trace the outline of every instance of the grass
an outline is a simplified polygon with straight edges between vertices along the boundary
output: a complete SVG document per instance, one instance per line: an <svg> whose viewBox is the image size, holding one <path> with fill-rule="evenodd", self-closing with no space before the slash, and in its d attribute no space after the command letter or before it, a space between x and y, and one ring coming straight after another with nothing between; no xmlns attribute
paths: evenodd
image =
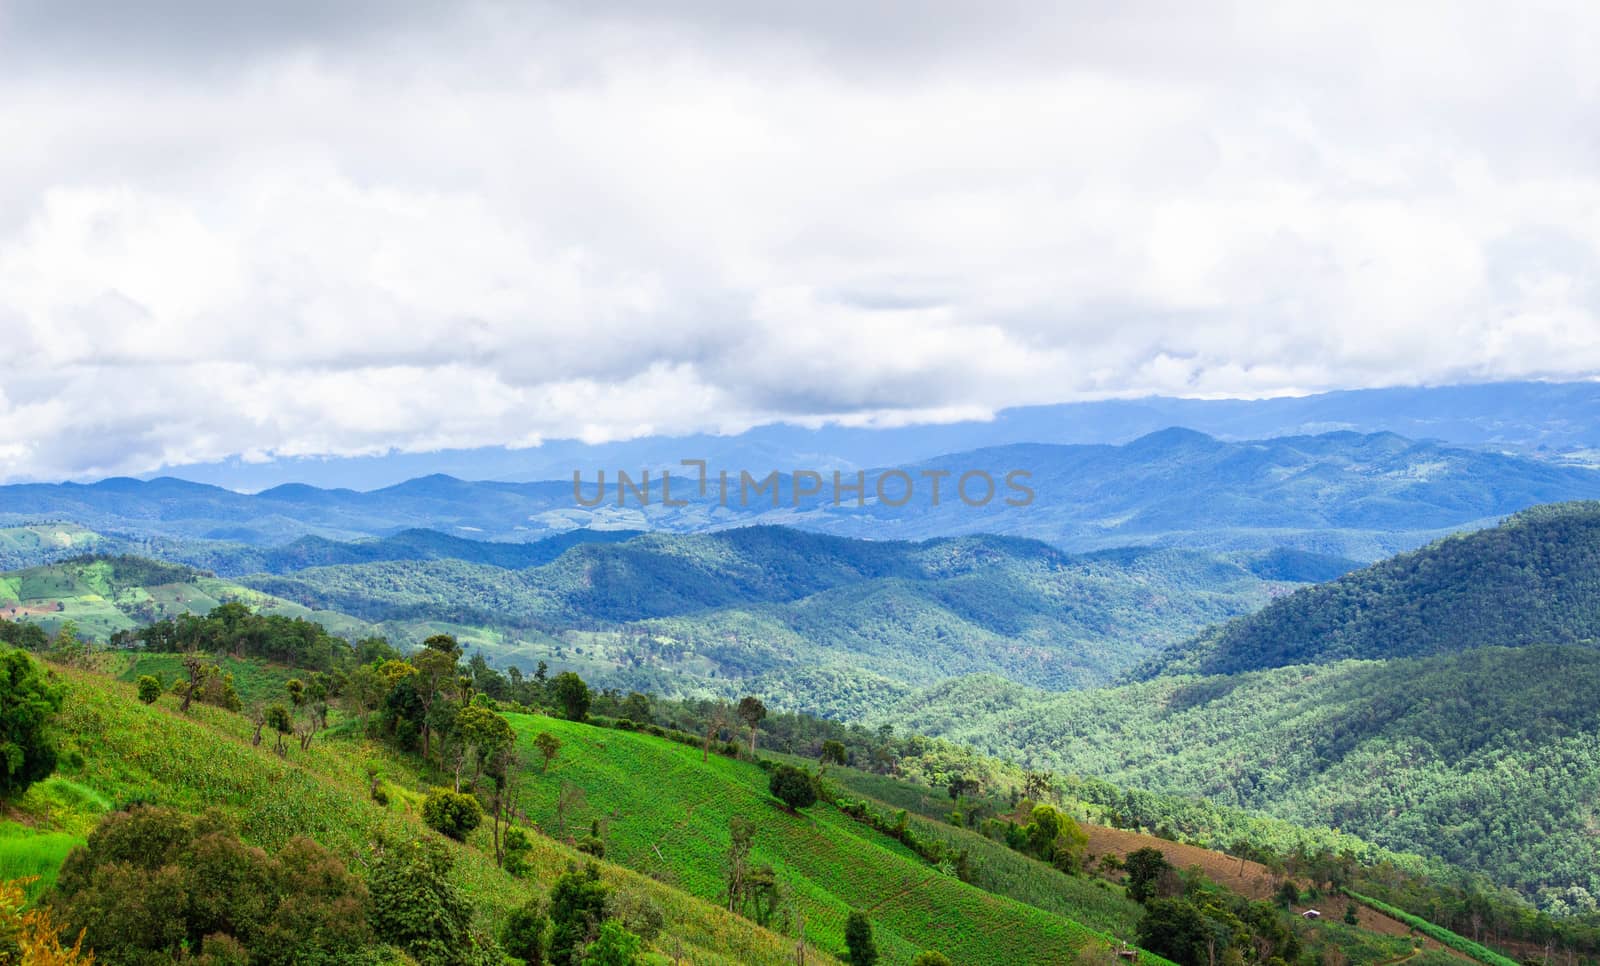
<svg viewBox="0 0 1600 966"><path fill-rule="evenodd" d="M844 921L852 908L865 910L874 923L877 945L886 963L906 963L922 950L935 949L964 964L1059 963L1110 954L1110 938L1065 915L989 892L937 871L900 844L822 803L798 814L785 811L767 794L767 773L750 762L715 756L702 764L700 750L648 735L602 728L538 716L511 715L512 726L525 745L541 730L560 738L562 751L547 773L529 773L520 790L521 805L544 830L559 837L585 834L593 821L600 822L608 857L705 899L723 901L723 858L729 843L729 821L736 813L756 821L755 861L772 863L805 921L807 935L825 949L842 950ZM555 803L563 787L581 789L582 801L558 817ZM1085 904L1078 910L1123 928L1128 919ZM1086 884L1100 903L1114 898Z"/></svg>

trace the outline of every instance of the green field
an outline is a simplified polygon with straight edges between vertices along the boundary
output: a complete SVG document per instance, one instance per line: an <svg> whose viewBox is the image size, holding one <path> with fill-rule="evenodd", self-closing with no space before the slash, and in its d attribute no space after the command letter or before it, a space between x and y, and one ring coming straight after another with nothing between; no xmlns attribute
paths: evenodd
<svg viewBox="0 0 1600 966"><path fill-rule="evenodd" d="M768 774L752 763L715 756L702 764L700 750L647 735L600 728L537 716L512 715L510 720L523 743L544 730L562 740L562 752L546 775L534 770L522 781L521 804L547 833L562 835L554 804L563 785L581 789L584 803L563 815L566 835L583 834L598 819L609 858L713 902L723 898L722 861L729 842L729 820L738 813L757 822L755 860L772 864L805 919L807 934L828 949L843 949L843 926L851 907L866 910L874 922L878 946L888 963L907 962L923 949L936 949L964 964L1062 963L1108 950L1108 937L1064 916L977 888L933 868L897 842L858 823L824 803L796 815L785 811L766 791ZM1097 898L1081 907L1087 918L1126 929L1119 938L1130 938L1137 911L1118 897L1083 883Z"/></svg>

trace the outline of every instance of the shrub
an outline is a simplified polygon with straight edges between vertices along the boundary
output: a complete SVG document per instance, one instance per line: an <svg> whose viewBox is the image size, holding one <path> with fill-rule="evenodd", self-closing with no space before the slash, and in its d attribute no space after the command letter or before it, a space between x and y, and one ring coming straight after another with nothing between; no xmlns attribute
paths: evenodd
<svg viewBox="0 0 1600 966"><path fill-rule="evenodd" d="M138 697L141 702L147 705L155 703L162 694L163 689L159 679L150 675L141 675L137 681L137 687Z"/></svg>
<svg viewBox="0 0 1600 966"><path fill-rule="evenodd" d="M810 775L791 765L780 765L771 775L769 782L769 792L792 810L806 808L816 803L817 797L815 785Z"/></svg>
<svg viewBox="0 0 1600 966"><path fill-rule="evenodd" d="M938 951L923 951L912 962L912 966L952 966L951 960Z"/></svg>
<svg viewBox="0 0 1600 966"><path fill-rule="evenodd" d="M480 825L483 817L482 808L474 797L442 787L434 787L425 798L422 810L423 821L431 828L457 841L465 841L468 835Z"/></svg>

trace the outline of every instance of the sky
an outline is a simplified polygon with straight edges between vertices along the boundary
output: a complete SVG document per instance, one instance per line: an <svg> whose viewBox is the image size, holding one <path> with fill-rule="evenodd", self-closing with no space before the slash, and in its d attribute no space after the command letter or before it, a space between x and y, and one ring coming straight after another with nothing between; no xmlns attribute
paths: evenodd
<svg viewBox="0 0 1600 966"><path fill-rule="evenodd" d="M1256 397L1361 387L1600 375L1600 6L1592 3L1021 3L999 0L556 2L0 0L0 480L87 478L221 459L341 455L739 430L767 422L896 425L986 416L1001 407L1118 396Z"/></svg>

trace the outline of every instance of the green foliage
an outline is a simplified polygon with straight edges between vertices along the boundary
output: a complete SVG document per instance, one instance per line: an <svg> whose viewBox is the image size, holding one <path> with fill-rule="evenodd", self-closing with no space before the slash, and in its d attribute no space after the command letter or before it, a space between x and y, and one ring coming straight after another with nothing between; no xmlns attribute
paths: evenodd
<svg viewBox="0 0 1600 966"><path fill-rule="evenodd" d="M176 963L180 947L229 963L244 951L252 963L285 964L334 960L370 945L367 890L332 853L306 838L294 838L275 856L243 844L227 820L212 812L198 818L167 809L141 807L111 814L67 860L49 900L70 935L84 929L86 942L104 962Z"/></svg>
<svg viewBox="0 0 1600 966"><path fill-rule="evenodd" d="M139 700L146 704L153 704L163 692L163 688L159 679L150 675L141 675L136 683Z"/></svg>
<svg viewBox="0 0 1600 966"><path fill-rule="evenodd" d="M568 720L581 721L585 719L592 700L589 688L579 675L570 671L558 674L552 683L553 696Z"/></svg>
<svg viewBox="0 0 1600 966"><path fill-rule="evenodd" d="M632 966L636 963L641 944L640 938L615 921L607 920L600 925L597 937L584 948L582 966Z"/></svg>
<svg viewBox="0 0 1600 966"><path fill-rule="evenodd" d="M940 952L931 950L920 953L912 962L912 966L952 966L951 960Z"/></svg>
<svg viewBox="0 0 1600 966"><path fill-rule="evenodd" d="M498 966L501 954L495 942L472 929L472 907L466 895L450 879L454 863L449 852L436 840L418 839L386 845L374 866L370 879L372 927L380 939L399 947L424 966Z"/></svg>
<svg viewBox="0 0 1600 966"><path fill-rule="evenodd" d="M546 731L542 731L532 739L532 743L541 760L541 773L548 771L550 765L558 755L561 747L560 739Z"/></svg>
<svg viewBox="0 0 1600 966"><path fill-rule="evenodd" d="M1207 948L1211 933L1205 918L1193 904L1182 899L1152 899L1148 902L1145 916L1139 924L1137 939L1140 946L1183 966L1200 966L1208 962Z"/></svg>
<svg viewBox="0 0 1600 966"><path fill-rule="evenodd" d="M783 764L774 769L769 780L769 792L792 810L807 808L816 803L817 795L815 783L812 777L802 770L791 765Z"/></svg>
<svg viewBox="0 0 1600 966"><path fill-rule="evenodd" d="M575 952L597 939L607 916L606 906L611 890L600 878L597 866L590 862L581 870L572 865L551 887L549 914L552 925L549 952L551 962L559 964L573 961Z"/></svg>
<svg viewBox="0 0 1600 966"><path fill-rule="evenodd" d="M468 835L481 824L483 817L482 807L473 796L456 792L450 788L434 787L425 798L422 809L423 820L431 829L458 841L465 841Z"/></svg>
<svg viewBox="0 0 1600 966"><path fill-rule="evenodd" d="M1161 851L1152 847L1143 847L1127 854L1123 862L1127 874L1126 889L1128 897L1138 902L1148 903L1153 899L1162 876L1172 868Z"/></svg>
<svg viewBox="0 0 1600 966"><path fill-rule="evenodd" d="M62 687L30 657L22 651L7 648L0 651L0 800L12 800L19 796L33 784L51 774L57 766L57 748L49 726L62 705L64 692Z"/></svg>
<svg viewBox="0 0 1600 966"><path fill-rule="evenodd" d="M579 670L592 683L667 694L711 690L727 697L783 698L786 704L850 717L881 708L897 695L953 675L997 669L1018 680L1062 688L1104 683L1162 645L1179 643L1211 623L1264 605L1272 588L1241 561L1188 551L1149 550L1073 556L1036 541L980 536L913 542L849 540L767 526L705 534L654 533L612 546L586 544L539 568L511 570L450 560L409 561L319 568L284 577L250 578L256 588L306 604L391 622L449 621L479 629L473 635L489 648L516 639L519 662L538 657Z"/></svg>
<svg viewBox="0 0 1600 966"><path fill-rule="evenodd" d="M865 913L853 909L848 918L845 929L845 940L850 966L875 966L878 960L878 953L874 940L872 925Z"/></svg>
<svg viewBox="0 0 1600 966"><path fill-rule="evenodd" d="M506 954L521 960L528 966L542 966L544 960L546 933L549 927L549 919L542 900L530 899L521 906L513 910L504 923L499 934L499 944Z"/></svg>

